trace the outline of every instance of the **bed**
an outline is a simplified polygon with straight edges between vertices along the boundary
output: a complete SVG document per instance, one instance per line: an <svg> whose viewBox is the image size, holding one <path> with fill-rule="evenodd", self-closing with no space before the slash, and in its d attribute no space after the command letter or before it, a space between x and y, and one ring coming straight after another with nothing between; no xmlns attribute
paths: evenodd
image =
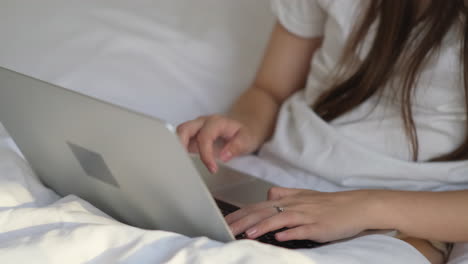
<svg viewBox="0 0 468 264"><path fill-rule="evenodd" d="M268 0L255 1L247 0L130 0L44 0L40 1L4 0L0 3L0 65L112 103L167 120L175 125L200 115L225 111L233 101L251 82L274 20L270 12ZM321 264L366 263L428 263L415 249L396 239L382 235L371 235L314 249L292 251L250 241L240 241L224 244L204 237L192 238L163 231L148 231L124 225L108 217L92 205L76 196L60 197L42 185L21 156L13 141L4 130L0 128L0 262L5 263L272 263L311 263ZM234 168L249 168L249 172L282 185L292 185L284 182L286 172L270 164L247 157L233 163ZM468 244L456 244L451 257L450 264L468 263Z"/></svg>

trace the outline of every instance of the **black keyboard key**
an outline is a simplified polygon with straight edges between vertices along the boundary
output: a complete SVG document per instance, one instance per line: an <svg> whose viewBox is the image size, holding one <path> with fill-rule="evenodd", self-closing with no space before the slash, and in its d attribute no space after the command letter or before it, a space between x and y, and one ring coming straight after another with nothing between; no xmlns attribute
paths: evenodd
<svg viewBox="0 0 468 264"><path fill-rule="evenodd" d="M225 202L217 199L215 199L215 200L223 215L224 216L225 216L236 211L240 209L241 208L236 206Z"/></svg>

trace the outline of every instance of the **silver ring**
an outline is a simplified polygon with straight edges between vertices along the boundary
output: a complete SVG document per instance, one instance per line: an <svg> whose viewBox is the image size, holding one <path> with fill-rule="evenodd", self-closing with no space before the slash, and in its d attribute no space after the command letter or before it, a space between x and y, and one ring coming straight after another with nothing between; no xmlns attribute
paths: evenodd
<svg viewBox="0 0 468 264"><path fill-rule="evenodd" d="M281 213L285 211L285 209L284 208L279 206L273 205L273 209L274 207L278 213Z"/></svg>

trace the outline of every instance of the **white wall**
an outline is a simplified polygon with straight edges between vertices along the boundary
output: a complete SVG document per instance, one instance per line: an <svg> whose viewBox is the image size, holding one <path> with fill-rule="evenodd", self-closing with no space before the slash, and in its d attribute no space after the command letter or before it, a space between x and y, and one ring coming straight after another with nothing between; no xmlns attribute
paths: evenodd
<svg viewBox="0 0 468 264"><path fill-rule="evenodd" d="M37 77L41 79L177 123L199 115L226 110L231 103L251 82L272 26L273 20L269 7L269 0L66 0L1 0L0 5L0 65Z"/></svg>

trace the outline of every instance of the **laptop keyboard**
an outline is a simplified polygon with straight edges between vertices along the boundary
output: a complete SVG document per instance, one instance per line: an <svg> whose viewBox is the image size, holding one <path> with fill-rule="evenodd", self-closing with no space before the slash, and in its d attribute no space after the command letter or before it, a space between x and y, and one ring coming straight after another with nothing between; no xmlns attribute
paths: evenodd
<svg viewBox="0 0 468 264"><path fill-rule="evenodd" d="M282 229L276 230L265 234L257 238L256 240L263 243L271 244L277 246L291 249L308 248L312 248L324 245L324 243L319 243L314 241L308 240L294 240L281 242L275 239L275 234L283 231L288 229L283 227ZM217 199L215 200L223 215L225 216L240 209L240 208L236 206ZM241 239L248 239L244 232L236 236L236 239L240 240Z"/></svg>

